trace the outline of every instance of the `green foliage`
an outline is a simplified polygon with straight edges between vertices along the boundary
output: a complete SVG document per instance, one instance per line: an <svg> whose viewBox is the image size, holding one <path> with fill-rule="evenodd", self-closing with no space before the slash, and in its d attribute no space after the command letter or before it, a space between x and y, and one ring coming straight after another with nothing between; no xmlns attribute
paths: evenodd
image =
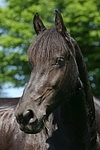
<svg viewBox="0 0 100 150"><path fill-rule="evenodd" d="M23 86L29 78L30 70L28 66L27 59L27 50L30 44L34 38L35 36L35 32L34 34L32 19L34 14L37 12L39 13L43 21L47 27L51 26L53 21L54 15L54 10L57 9L62 13L64 20L67 29L70 33L77 41L83 53L85 61L86 61L89 73L89 77L93 91L96 96L100 97L100 61L100 6L100 2L97 0L73 0L75 1L69 0L60 0L56 1L52 0L51 1L43 0L5 0L6 4L4 7L0 7L0 46L1 44L0 51L0 61L1 59L0 68L0 86L7 82L11 83L15 86Z"/></svg>

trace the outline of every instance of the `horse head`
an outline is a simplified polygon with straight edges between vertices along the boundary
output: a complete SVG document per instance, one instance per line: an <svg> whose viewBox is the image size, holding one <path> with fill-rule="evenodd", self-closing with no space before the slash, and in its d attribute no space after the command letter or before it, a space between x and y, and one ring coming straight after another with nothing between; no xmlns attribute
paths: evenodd
<svg viewBox="0 0 100 150"><path fill-rule="evenodd" d="M33 20L34 28L37 34L37 38L35 40L30 46L28 50L28 53L29 63L32 69L30 79L17 106L15 111L15 115L20 126L20 129L27 133L31 133L34 134L39 132L44 128L45 122L48 118L51 113L59 106L60 106L62 102L72 94L76 88L79 78L79 73L75 57L75 52L74 47L72 43L72 40L65 27L61 14L57 11L56 10L55 25L55 26L47 29L44 25L38 14L35 15Z"/></svg>

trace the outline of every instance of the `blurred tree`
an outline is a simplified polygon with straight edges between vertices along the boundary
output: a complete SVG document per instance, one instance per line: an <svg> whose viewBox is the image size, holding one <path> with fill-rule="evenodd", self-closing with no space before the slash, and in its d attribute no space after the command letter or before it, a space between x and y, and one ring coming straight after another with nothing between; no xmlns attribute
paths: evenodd
<svg viewBox="0 0 100 150"><path fill-rule="evenodd" d="M32 21L33 15L37 12L39 13L46 26L48 27L52 25L54 14L54 10L57 9L62 13L67 29L70 33L77 41L79 45L80 46L84 56L84 60L86 61L89 73L89 77L93 91L96 96L100 97L100 49L100 8L100 2L97 0L74 0L72 3L72 0L62 0L55 1L51 0L50 2L46 0L16 0L18 1L12 0L5 0L5 5L2 7L0 7L0 62L1 60L0 67L0 87L6 83L11 83L16 87L25 85L28 79L30 74L30 70L28 66L26 53L29 46L35 36L33 29Z"/></svg>

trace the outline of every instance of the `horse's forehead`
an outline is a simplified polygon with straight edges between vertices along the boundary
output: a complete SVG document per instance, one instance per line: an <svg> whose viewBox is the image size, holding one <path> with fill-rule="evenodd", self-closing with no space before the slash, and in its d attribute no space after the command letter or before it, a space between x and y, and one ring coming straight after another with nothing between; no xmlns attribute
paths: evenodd
<svg viewBox="0 0 100 150"><path fill-rule="evenodd" d="M54 49L50 49L50 51L44 51L46 52L42 51L42 49L40 50L43 52L38 52L34 54L34 51L32 55L32 53L29 54L29 61L34 64L34 68L36 66L41 67L39 66L43 67L41 66L47 67L45 66L50 66L55 63L57 58L62 57L66 56L64 55L66 54L62 51L58 51Z"/></svg>
<svg viewBox="0 0 100 150"><path fill-rule="evenodd" d="M54 39L47 40L47 39L42 41L42 38L40 41L36 40L35 43L33 43L30 47L28 51L28 56L30 61L38 63L44 63L52 61L52 60L62 56L62 57L67 54L69 53L69 48L65 42L63 40L63 43L58 40L58 41Z"/></svg>

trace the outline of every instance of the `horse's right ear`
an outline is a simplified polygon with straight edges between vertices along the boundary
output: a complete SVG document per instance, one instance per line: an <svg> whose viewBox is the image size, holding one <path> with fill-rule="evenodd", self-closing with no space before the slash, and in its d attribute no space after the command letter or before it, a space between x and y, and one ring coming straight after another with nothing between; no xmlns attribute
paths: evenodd
<svg viewBox="0 0 100 150"><path fill-rule="evenodd" d="M61 35L65 36L66 35L66 31L67 31L63 21L63 19L59 11L55 10L56 15L55 20L55 25L56 29Z"/></svg>
<svg viewBox="0 0 100 150"><path fill-rule="evenodd" d="M33 23L35 31L37 35L45 30L46 30L46 28L43 23L41 19L39 17L38 13L36 13L33 19Z"/></svg>

